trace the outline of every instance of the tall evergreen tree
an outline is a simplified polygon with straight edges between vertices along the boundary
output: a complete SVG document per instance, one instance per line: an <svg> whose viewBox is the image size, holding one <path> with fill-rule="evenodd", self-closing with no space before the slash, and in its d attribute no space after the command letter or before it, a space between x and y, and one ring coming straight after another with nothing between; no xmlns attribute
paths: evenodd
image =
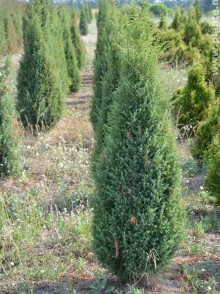
<svg viewBox="0 0 220 294"><path fill-rule="evenodd" d="M134 11L124 21L125 32L120 39L125 41L119 46L121 63L120 76L117 89L113 92L114 100L109 116L109 131L104 140L104 144L101 152L97 158L96 170L94 174L96 192L92 204L94 209L93 230L95 253L102 264L121 279L131 282L138 279L146 272L152 271L167 264L172 256L177 246L181 235L182 215L179 203L180 181L180 170L176 154L175 143L170 123L167 100L158 77L157 53L149 37L149 33L146 34L145 17Z"/></svg>
<svg viewBox="0 0 220 294"><path fill-rule="evenodd" d="M57 65L55 57L59 58L58 53L57 55L52 51L51 40L55 35L50 36L51 32L48 28L48 1L35 0L33 3L28 3L24 19L23 29L24 33L24 53L20 63L20 66L18 74L18 109L20 113L21 119L25 127L30 127L35 131L49 128L54 126L61 117L65 103L64 96L64 80L61 80L60 68L57 68ZM62 75L66 76L66 68ZM45 37L47 37L47 41L46 43Z"/></svg>
<svg viewBox="0 0 220 294"><path fill-rule="evenodd" d="M80 22L79 24L81 35L85 35L84 36L88 34L88 24L87 15L84 7L83 6L80 12Z"/></svg>
<svg viewBox="0 0 220 294"><path fill-rule="evenodd" d="M70 90L71 92L75 92L79 90L81 83L81 79L77 61L76 52L72 42L70 27L70 18L66 9L67 8L62 7L59 12L60 18L61 18L63 33L63 40L65 52L65 55L67 66L68 75L70 80Z"/></svg>
<svg viewBox="0 0 220 294"><path fill-rule="evenodd" d="M99 112L101 107L102 99L102 87L103 79L105 74L108 70L107 60L107 53L109 46L109 41L112 31L112 20L111 22L112 13L114 14L112 3L105 0L101 0L100 3L99 14L97 19L98 35L97 43L96 47L94 67L94 81L93 85L94 89L94 94L92 102L91 112L90 115L94 130L96 130L97 122L98 124Z"/></svg>
<svg viewBox="0 0 220 294"><path fill-rule="evenodd" d="M20 170L19 151L18 140L18 136L16 128L16 118L14 102L14 98L8 94L8 84L7 79L10 72L10 67L8 61L4 67L0 67L0 175L13 175L17 174Z"/></svg>
<svg viewBox="0 0 220 294"><path fill-rule="evenodd" d="M76 17L74 11L72 15L71 28L71 35L73 44L76 51L76 55L78 64L78 67L81 69L83 67L85 60L85 48L80 35L80 32Z"/></svg>
<svg viewBox="0 0 220 294"><path fill-rule="evenodd" d="M55 85L60 88L60 93L63 98L63 106L65 103L65 97L69 89L69 86L71 82L68 77L67 61L65 55L65 49L63 39L63 29L62 22L58 15L57 7L51 4L50 0L43 0L43 9L41 19L43 26L44 38L46 41L47 49L47 53L50 58L50 65L55 76L57 80Z"/></svg>

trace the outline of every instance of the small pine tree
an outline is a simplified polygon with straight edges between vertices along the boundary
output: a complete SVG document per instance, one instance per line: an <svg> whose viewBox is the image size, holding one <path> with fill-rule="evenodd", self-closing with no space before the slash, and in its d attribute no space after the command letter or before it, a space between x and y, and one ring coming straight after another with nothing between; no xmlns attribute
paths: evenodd
<svg viewBox="0 0 220 294"><path fill-rule="evenodd" d="M196 14L194 7L190 7L189 12L189 16L187 22L185 26L184 36L184 40L187 45L191 42L194 47L198 47L200 45L202 37L200 25L197 23Z"/></svg>
<svg viewBox="0 0 220 294"><path fill-rule="evenodd" d="M219 124L217 133L213 140L212 144L211 144L210 148L206 154L206 161L207 171L205 183L207 187L215 198L216 202L216 205L220 206L220 124Z"/></svg>
<svg viewBox="0 0 220 294"><path fill-rule="evenodd" d="M196 20L199 24L200 19L201 21L202 15L203 15L202 10L200 6L200 0L195 0L194 5L193 4L195 11Z"/></svg>
<svg viewBox="0 0 220 294"><path fill-rule="evenodd" d="M159 27L159 29L163 30L167 29L167 26L165 18L163 14L162 14L160 18Z"/></svg>
<svg viewBox="0 0 220 294"><path fill-rule="evenodd" d="M34 131L43 130L53 127L58 121L62 115L65 101L63 92L64 88L62 77L56 62L54 58L55 54L51 49L51 40L53 36L51 36L47 26L47 1L42 1L36 0L32 3L28 3L24 19L24 53L20 63L20 66L18 74L18 108L22 122L25 127L31 127ZM47 35L47 43L45 40L44 33ZM66 73L66 68L63 74L63 77Z"/></svg>
<svg viewBox="0 0 220 294"><path fill-rule="evenodd" d="M174 30L179 31L182 29L182 25L183 25L181 21L181 15L179 9L177 8L175 12L175 14L172 22L170 26L170 28L173 28Z"/></svg>
<svg viewBox="0 0 220 294"><path fill-rule="evenodd" d="M186 86L175 94L173 99L174 101L174 112L178 120L179 126L182 127L187 125L191 125L191 127L197 127L199 122L203 121L206 117L210 106L214 101L214 92L212 88L205 82L205 75L204 70L201 64L195 64L190 70L188 74L188 80Z"/></svg>
<svg viewBox="0 0 220 294"><path fill-rule="evenodd" d="M80 12L80 22L79 24L81 35L85 35L84 36L88 34L88 25L86 12L84 8L82 8Z"/></svg>
<svg viewBox="0 0 220 294"><path fill-rule="evenodd" d="M198 128L195 135L193 146L193 155L196 157L201 159L207 151L213 139L217 132L220 125L220 97L219 97L212 106L208 113L207 118L199 124Z"/></svg>
<svg viewBox="0 0 220 294"><path fill-rule="evenodd" d="M14 98L8 94L8 89L7 80L9 73L9 62L5 66L0 68L0 175L13 175L17 174L20 170L19 151L18 140L18 136L16 132L16 119L14 102Z"/></svg>
<svg viewBox="0 0 220 294"><path fill-rule="evenodd" d="M61 18L63 33L63 40L65 52L65 56L67 65L67 70L70 81L70 91L72 92L76 92L79 90L81 83L81 79L76 56L76 51L73 45L71 36L70 25L70 19L69 19L67 10L63 7L62 7L59 12L60 18Z"/></svg>
<svg viewBox="0 0 220 294"><path fill-rule="evenodd" d="M79 26L78 26L76 17L74 12L73 11L71 26L71 35L73 44L76 51L76 55L78 63L79 70L80 68L81 70L85 62L85 48L81 38L80 33Z"/></svg>
<svg viewBox="0 0 220 294"><path fill-rule="evenodd" d="M158 80L157 55L155 48L149 40L149 34L145 35L145 19L143 15L133 12L124 21L125 32L121 36L121 40L126 40L119 46L121 63L120 76L117 89L113 92L114 100L109 116L108 133L104 140L103 148L96 160L96 170L94 174L96 192L92 204L94 209L93 230L95 254L104 266L123 280L131 282L138 279L145 273L165 266L169 261L178 245L181 234L181 229L183 221L180 206L178 202L180 187L180 170L174 145L174 139L167 109L168 105Z"/></svg>

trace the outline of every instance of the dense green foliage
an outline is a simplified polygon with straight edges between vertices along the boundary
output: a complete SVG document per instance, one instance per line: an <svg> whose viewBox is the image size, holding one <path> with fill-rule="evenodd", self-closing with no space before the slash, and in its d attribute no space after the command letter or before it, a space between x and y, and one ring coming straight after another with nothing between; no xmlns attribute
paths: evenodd
<svg viewBox="0 0 220 294"><path fill-rule="evenodd" d="M150 7L150 11L156 16L167 15L168 13L168 8L163 4L155 4Z"/></svg>
<svg viewBox="0 0 220 294"><path fill-rule="evenodd" d="M193 146L193 151L194 155L198 158L202 158L204 154L208 149L213 139L217 133L220 125L220 99L218 98L212 106L208 113L207 118L199 124L198 128L196 132L194 141Z"/></svg>
<svg viewBox="0 0 220 294"><path fill-rule="evenodd" d="M67 66L64 52L62 32L59 20L57 13L47 0L43 1L36 0L32 3L28 3L24 18L23 28L24 40L24 53L20 63L18 75L18 109L20 113L21 119L25 127L30 127L35 131L49 128L55 125L62 115L65 103L65 97L68 85L67 74Z"/></svg>
<svg viewBox="0 0 220 294"><path fill-rule="evenodd" d="M62 23L62 27L63 31L62 30L64 48L65 54L65 60L66 58L68 76L70 81L70 90L71 92L75 92L79 90L81 84L81 80L76 53L76 52L72 39L71 32L70 28L71 28L70 24L71 22L70 15L65 7L62 7L59 11L59 15Z"/></svg>
<svg viewBox="0 0 220 294"><path fill-rule="evenodd" d="M212 88L205 83L205 77L203 67L199 64L195 64L190 70L188 76L188 80L186 86L182 89L177 90L173 97L174 101L174 112L178 121L178 124L180 128L187 126L187 125L193 128L197 127L199 122L203 121L206 117L210 106L214 101L214 92Z"/></svg>
<svg viewBox="0 0 220 294"><path fill-rule="evenodd" d="M220 205L220 124L218 124L218 131L216 135L213 139L212 143L210 146L210 148L206 154L206 163L207 167L206 184L207 188L211 191L212 194L215 198L217 206L218 205Z"/></svg>
<svg viewBox="0 0 220 294"><path fill-rule="evenodd" d="M80 31L81 35L85 35L84 36L88 34L88 18L87 11L84 6L83 6L80 12L80 24L79 22Z"/></svg>
<svg viewBox="0 0 220 294"><path fill-rule="evenodd" d="M76 51L76 55L78 63L78 67L81 69L83 67L85 60L85 49L82 41L80 36L80 32L78 24L78 20L75 11L72 12L71 23L71 35L73 44Z"/></svg>
<svg viewBox="0 0 220 294"><path fill-rule="evenodd" d="M16 128L16 119L14 102L14 98L8 94L9 88L7 79L10 73L9 63L7 62L5 66L0 67L0 175L14 175L18 173L20 169L19 155L18 140L18 136Z"/></svg>
<svg viewBox="0 0 220 294"><path fill-rule="evenodd" d="M16 53L21 49L22 43L22 18L24 9L23 5L14 0L10 0L4 1L5 0L1 1L0 2L0 41L1 39L0 46L0 54L4 54L5 56L8 52L12 53Z"/></svg>
<svg viewBox="0 0 220 294"><path fill-rule="evenodd" d="M179 243L183 221L179 203L180 183L180 172L168 109L168 101L159 80L159 71L157 63L157 50L153 44L153 39L148 25L149 21L147 12L134 6L121 13L119 17L121 23L118 38L110 39L110 44L117 45L117 55L107 54L108 63L116 56L119 64L118 71L118 80L111 89L107 82L107 92L112 101L109 107L107 130L102 140L102 148L95 160L93 173L96 187L96 194L92 202L94 210L93 229L95 253L102 264L122 280L133 281L139 278L145 273L164 266L168 263ZM106 13L108 9L100 12L98 23L101 29L107 17ZM101 90L105 89L104 84L108 79L108 74L103 81ZM103 97L101 106L107 105Z"/></svg>
<svg viewBox="0 0 220 294"><path fill-rule="evenodd" d="M212 81L211 73L212 63L212 56L214 47L212 33L212 28L210 24L206 21L201 20L201 12L198 0L194 5L189 8L188 14L182 9L176 8L175 14L173 19L169 27L159 25L160 33L159 31L160 40L164 45L164 50L161 56L161 60L167 62L172 66L178 66L193 65L194 61L199 61L204 67L205 73L205 77L207 81Z"/></svg>
<svg viewBox="0 0 220 294"><path fill-rule="evenodd" d="M62 116L65 106L65 98L69 90L73 92L80 90L81 80L78 64L78 59L81 67L83 64L83 49L78 27L72 21L72 11L66 7L57 7L51 4L49 0L36 0L31 3L28 3L23 22L24 46L24 53L20 63L18 75L18 108L22 122L25 127L30 127L33 131L46 130L54 126Z"/></svg>
<svg viewBox="0 0 220 294"><path fill-rule="evenodd" d="M100 9L99 14L97 19L98 31L98 37L95 55L94 70L94 94L92 103L91 114L91 119L94 129L96 129L98 122L100 114L99 113L101 108L103 93L103 85L105 76L113 81L109 81L112 85L109 87L114 87L114 82L117 82L117 68L118 64L116 61L112 62L112 59L109 62L108 55L114 54L112 50L112 39L115 33L114 24L117 26L117 19L115 8L112 4L104 0L100 2ZM107 85L105 85L105 90L107 93ZM103 98L107 100L107 97Z"/></svg>

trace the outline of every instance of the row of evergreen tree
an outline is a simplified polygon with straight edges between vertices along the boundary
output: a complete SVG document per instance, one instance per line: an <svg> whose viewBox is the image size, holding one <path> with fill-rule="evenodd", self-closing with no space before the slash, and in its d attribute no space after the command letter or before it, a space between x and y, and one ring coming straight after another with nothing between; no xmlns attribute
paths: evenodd
<svg viewBox="0 0 220 294"><path fill-rule="evenodd" d="M132 282L141 278L146 272L158 270L169 262L177 247L180 239L184 220L184 215L179 202L181 176L173 129L171 122L169 102L165 94L160 77L158 62L158 55L159 49L155 45L153 33L151 29L154 25L148 10L135 5L123 7L119 10L114 6L113 1L101 0L97 23L98 27L98 38L95 59L94 94L91 115L96 140L92 163L92 168L96 191L92 203L94 210L93 228L94 246L95 253L101 263L122 280Z"/></svg>
<svg viewBox="0 0 220 294"><path fill-rule="evenodd" d="M65 100L66 96L69 91L74 92L80 88L81 80L79 68L83 65L83 47L82 43L76 22L66 7L56 7L47 0L37 0L27 4L23 22L24 52L21 60L18 75L18 109L22 122L25 127L30 127L35 131L52 128L58 122L62 115L65 108Z"/></svg>
<svg viewBox="0 0 220 294"><path fill-rule="evenodd" d="M16 53L21 49L22 45L22 18L24 11L24 5L20 3L19 3L15 0L1 0L0 3L0 55L6 55L9 53Z"/></svg>
<svg viewBox="0 0 220 294"><path fill-rule="evenodd" d="M177 9L170 27L167 27L164 17L161 18L159 25L161 32L161 42L167 41L165 50L162 56L162 60L172 64L175 58L175 64L178 60L178 66L189 65L188 80L185 86L177 90L172 97L173 110L181 135L192 136L192 151L195 157L205 163L206 177L206 186L215 197L217 204L220 204L220 147L219 143L220 131L220 77L214 73L213 66L213 52L219 52L220 46L213 43L212 33L214 33L213 29L209 22L202 20L201 22L202 14L198 0L196 0L193 6L190 7L188 15L182 10ZM216 65L219 72L220 70L220 58L218 53Z"/></svg>
<svg viewBox="0 0 220 294"><path fill-rule="evenodd" d="M81 84L80 70L84 64L85 56L85 50L80 35L78 16L77 11L70 10L65 6L55 6L48 0L35 0L27 4L23 18L23 53L18 71L17 90L17 112L24 127L30 130L35 134L40 131L44 131L48 130L58 122L64 112L66 104L65 100L67 93L78 91ZM13 99L7 94L8 90L7 84L9 72L9 67L8 62L4 67L4 60L1 61L0 88L0 174L15 174L18 170L19 160L15 121L16 122L15 108Z"/></svg>

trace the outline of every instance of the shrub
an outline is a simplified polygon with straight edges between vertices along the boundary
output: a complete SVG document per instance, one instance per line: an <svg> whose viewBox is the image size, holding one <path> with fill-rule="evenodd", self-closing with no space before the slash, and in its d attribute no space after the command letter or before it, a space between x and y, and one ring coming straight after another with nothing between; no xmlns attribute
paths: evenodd
<svg viewBox="0 0 220 294"><path fill-rule="evenodd" d="M177 8L175 11L174 17L172 22L170 26L170 28L174 29L176 31L180 31L182 29L183 25L182 20L181 22L181 17L180 10Z"/></svg>
<svg viewBox="0 0 220 294"><path fill-rule="evenodd" d="M198 23L201 19L202 15L203 15L202 10L200 6L200 0L195 0L194 5L193 4L195 11L195 16Z"/></svg>
<svg viewBox="0 0 220 294"><path fill-rule="evenodd" d="M166 15L168 14L168 10L167 6L166 6L163 4L155 4L150 7L150 11L156 16Z"/></svg>
<svg viewBox="0 0 220 294"><path fill-rule="evenodd" d="M17 174L20 170L19 153L18 140L18 136L16 128L16 119L14 103L14 98L8 94L8 84L7 80L9 73L9 63L7 62L6 66L0 67L0 175L4 174L5 175L13 175Z"/></svg>
<svg viewBox="0 0 220 294"><path fill-rule="evenodd" d="M102 264L121 279L131 281L138 279L146 272L152 271L166 265L172 256L178 244L181 235L182 215L178 201L180 188L180 169L176 155L175 146L168 110L168 104L158 79L157 56L156 48L151 43L149 35L146 31L146 17L135 10L123 21L125 30L121 37L124 43L119 46L121 63L120 76L117 89L113 92L114 100L109 116L109 131L105 137L102 151L97 158L96 170L94 174L96 193L92 203L94 208L93 231L95 253Z"/></svg>
<svg viewBox="0 0 220 294"><path fill-rule="evenodd" d="M165 30L167 28L167 24L164 16L163 13L160 18L159 27L161 29Z"/></svg>
<svg viewBox="0 0 220 294"><path fill-rule="evenodd" d="M200 22L200 25L202 34L212 34L213 29L211 25L208 21L204 20L205 21Z"/></svg>
<svg viewBox="0 0 220 294"><path fill-rule="evenodd" d="M185 87L174 94L173 101L174 99L174 111L175 115L178 119L179 126L182 127L187 125L191 125L193 127L197 127L198 123L202 121L206 118L210 106L214 101L214 92L212 88L205 82L205 77L204 70L201 64L195 64L190 70L188 74L188 79L187 83Z"/></svg>
<svg viewBox="0 0 220 294"><path fill-rule="evenodd" d="M215 103L211 108L206 119L200 123L196 132L193 147L193 154L198 158L202 158L205 152L207 152L208 148L217 132L220 126L220 98L218 98Z"/></svg>
<svg viewBox="0 0 220 294"><path fill-rule="evenodd" d="M60 55L61 42L59 48L57 48L58 44L54 43L55 48L53 52L52 40L57 36L51 31L48 21L49 19L52 26L54 24L49 13L48 2L35 0L33 3L28 3L24 19L24 53L20 63L20 66L18 74L18 108L22 122L25 127L30 127L35 131L47 129L53 127L61 117L65 103L64 96L64 89L66 81L65 75L67 74L66 67L62 67L65 63L65 58L64 53L62 54L63 62ZM61 76L61 69L64 70ZM47 42L44 40L47 36Z"/></svg>
<svg viewBox="0 0 220 294"><path fill-rule="evenodd" d="M215 198L217 206L218 205L220 205L220 124L217 135L214 138L209 150L208 151L206 155L206 159L207 171L205 183L207 187L213 195Z"/></svg>
<svg viewBox="0 0 220 294"><path fill-rule="evenodd" d="M196 13L194 8L192 7L190 7L188 20L187 21L186 26L185 24L184 40L187 45L193 40L194 44L195 47L199 45L200 44L201 36L201 30L199 25L197 22L196 17Z"/></svg>

